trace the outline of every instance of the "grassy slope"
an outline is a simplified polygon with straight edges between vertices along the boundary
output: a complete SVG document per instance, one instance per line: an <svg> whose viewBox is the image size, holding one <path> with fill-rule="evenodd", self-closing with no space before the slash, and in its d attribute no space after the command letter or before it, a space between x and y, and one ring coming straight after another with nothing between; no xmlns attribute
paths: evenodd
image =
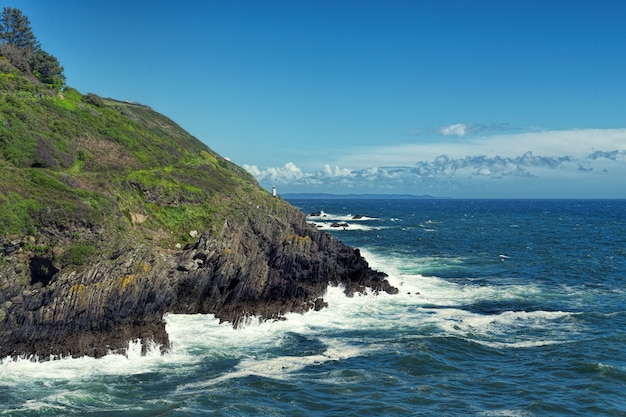
<svg viewBox="0 0 626 417"><path fill-rule="evenodd" d="M144 106L106 99L99 105L90 104L77 90L67 88L60 94L28 79L11 74L0 74L0 239L27 239L27 250L53 255L59 266L80 265L93 253L111 251L123 240L141 241L149 240L164 248L173 248L175 244L188 242L190 230L210 231L219 228L227 216L231 220L243 205L274 205L279 203L259 187L251 176L239 167L222 158L169 119Z"/></svg>

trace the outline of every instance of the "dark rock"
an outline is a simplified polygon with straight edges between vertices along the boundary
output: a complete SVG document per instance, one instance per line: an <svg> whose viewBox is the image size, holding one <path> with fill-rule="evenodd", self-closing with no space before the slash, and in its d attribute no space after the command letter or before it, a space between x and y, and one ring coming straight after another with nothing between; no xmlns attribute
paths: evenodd
<svg viewBox="0 0 626 417"><path fill-rule="evenodd" d="M117 250L112 253L110 257L110 260L114 260L120 257L125 251L123 250Z"/></svg>
<svg viewBox="0 0 626 417"><path fill-rule="evenodd" d="M52 260L48 258L39 256L36 256L30 259L31 285L39 283L46 287L52 279L59 271L54 265Z"/></svg>
<svg viewBox="0 0 626 417"><path fill-rule="evenodd" d="M237 327L252 317L262 320L282 320L286 313L319 310L327 306L323 297L329 285L345 287L346 296L365 291L397 293L397 289L390 285L384 273L371 270L359 251L346 246L334 237L306 223L306 217L296 209L291 207L280 217L259 211L239 221L226 222L219 232L202 233L197 242L186 250L175 253L152 245L137 245L74 270L58 271L49 258L35 257L30 259L31 282L24 287L17 278L7 280L8 288L0 293L0 304L10 301L0 324L0 356L36 355L45 359L55 356L101 356L110 351L123 352L129 340L150 339L167 349L169 342L163 319L164 313L209 313ZM14 267L7 263L4 267L0 265L0 276L15 277Z"/></svg>
<svg viewBox="0 0 626 417"><path fill-rule="evenodd" d="M13 241L9 242L0 242L0 253L5 255L9 255L15 252L21 248L22 246L22 242L20 241Z"/></svg>
<svg viewBox="0 0 626 417"><path fill-rule="evenodd" d="M315 311L319 311L324 308L327 307L328 307L328 303L323 300L325 299L321 298L319 298L315 300L314 305L314 309Z"/></svg>

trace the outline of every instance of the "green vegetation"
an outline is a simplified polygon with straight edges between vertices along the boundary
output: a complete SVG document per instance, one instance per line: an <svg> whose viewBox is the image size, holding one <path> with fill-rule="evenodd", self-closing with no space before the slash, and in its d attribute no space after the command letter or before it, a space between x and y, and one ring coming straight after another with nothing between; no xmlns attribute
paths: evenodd
<svg viewBox="0 0 626 417"><path fill-rule="evenodd" d="M28 199L13 191L9 191L0 195L0 226L0 230L7 231L20 232L26 234L32 234L35 229L35 218L34 214L41 211L40 203L33 199Z"/></svg>
<svg viewBox="0 0 626 417"><path fill-rule="evenodd" d="M49 77L42 66L52 57L41 51L22 15L6 7L0 20L0 241L19 240L25 257L44 254L59 268L76 268L99 256L108 256L123 245L147 242L169 249L191 241L190 230L218 234L226 219L232 224L246 220L244 213L252 207L274 213L284 204L260 188L249 173L218 155L171 120L143 105L102 98L92 93L86 95ZM7 27L21 27L22 37L11 37ZM54 77L63 77L58 66Z"/></svg>
<svg viewBox="0 0 626 417"><path fill-rule="evenodd" d="M66 264L80 266L85 264L88 258L94 254L97 249L91 244L83 242L77 242L69 247L64 253L63 259Z"/></svg>
<svg viewBox="0 0 626 417"><path fill-rule="evenodd" d="M0 73L0 86L4 87L0 100L0 203L4 208L0 222L2 235L18 236L30 233L31 229L66 224L101 225L112 218L119 222L127 222L131 213L140 213L148 218L140 224L140 229L157 229L180 237L190 230L205 228L226 211L225 203L264 192L257 187L253 178L241 168L222 158L170 120L147 107L101 98L93 94L83 95L68 86L61 93L21 76ZM123 228L139 225L126 223L117 225ZM246 194L236 191L246 186Z"/></svg>

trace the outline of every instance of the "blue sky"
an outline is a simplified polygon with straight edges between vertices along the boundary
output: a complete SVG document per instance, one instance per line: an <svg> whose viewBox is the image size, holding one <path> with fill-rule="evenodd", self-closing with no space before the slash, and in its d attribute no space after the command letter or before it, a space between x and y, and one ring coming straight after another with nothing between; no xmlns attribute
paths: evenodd
<svg viewBox="0 0 626 417"><path fill-rule="evenodd" d="M30 19L34 32L44 49L57 57L65 68L68 84L85 93L141 102L168 116L220 154L251 171L266 189L275 184L279 192L405 193L466 198L626 198L626 1L445 1L292 0L288 1L165 1L3 0L4 5L20 8Z"/></svg>

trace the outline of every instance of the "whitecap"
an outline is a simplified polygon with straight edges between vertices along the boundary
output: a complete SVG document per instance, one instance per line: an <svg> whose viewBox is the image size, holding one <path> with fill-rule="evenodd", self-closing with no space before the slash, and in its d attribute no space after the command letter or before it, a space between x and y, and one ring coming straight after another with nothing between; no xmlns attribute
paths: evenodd
<svg viewBox="0 0 626 417"><path fill-rule="evenodd" d="M380 230L385 227L379 226L370 226L361 224L347 223L342 222L338 226L336 222L308 222L317 228L317 229L327 231L363 231Z"/></svg>
<svg viewBox="0 0 626 417"><path fill-rule="evenodd" d="M407 260L401 257L387 256L383 258L367 250L360 249L362 253L374 269L382 270L387 273L389 282L400 290L394 303L396 310L392 313L414 326L436 327L445 334L460 337L492 347L528 347L570 342L582 330L577 320L568 320L578 314L564 311L503 311L497 314L473 312L468 307L485 302L495 302L506 306L509 300L512 307L519 301L542 295L541 289L531 285L505 285L493 286L454 282L432 276L425 276L414 272L416 265L406 265ZM385 300L381 299L377 304L384 308Z"/></svg>
<svg viewBox="0 0 626 417"><path fill-rule="evenodd" d="M3 377L0 381L0 385L11 385L36 380L64 380L69 381L90 378L94 376L111 375L130 375L150 372L172 357L162 355L160 346L153 343L148 343L147 352L142 355L143 343L139 340L129 341L126 354L110 353L98 359L88 356L77 358L68 357L56 358L49 358L55 360L39 361L37 357L28 358L22 357L18 358L6 357L0 363L0 372Z"/></svg>
<svg viewBox="0 0 626 417"><path fill-rule="evenodd" d="M337 214L327 213L323 211L319 211L319 215L308 215L307 218L311 220L334 221L352 221L359 222L379 220L378 218L357 214Z"/></svg>

